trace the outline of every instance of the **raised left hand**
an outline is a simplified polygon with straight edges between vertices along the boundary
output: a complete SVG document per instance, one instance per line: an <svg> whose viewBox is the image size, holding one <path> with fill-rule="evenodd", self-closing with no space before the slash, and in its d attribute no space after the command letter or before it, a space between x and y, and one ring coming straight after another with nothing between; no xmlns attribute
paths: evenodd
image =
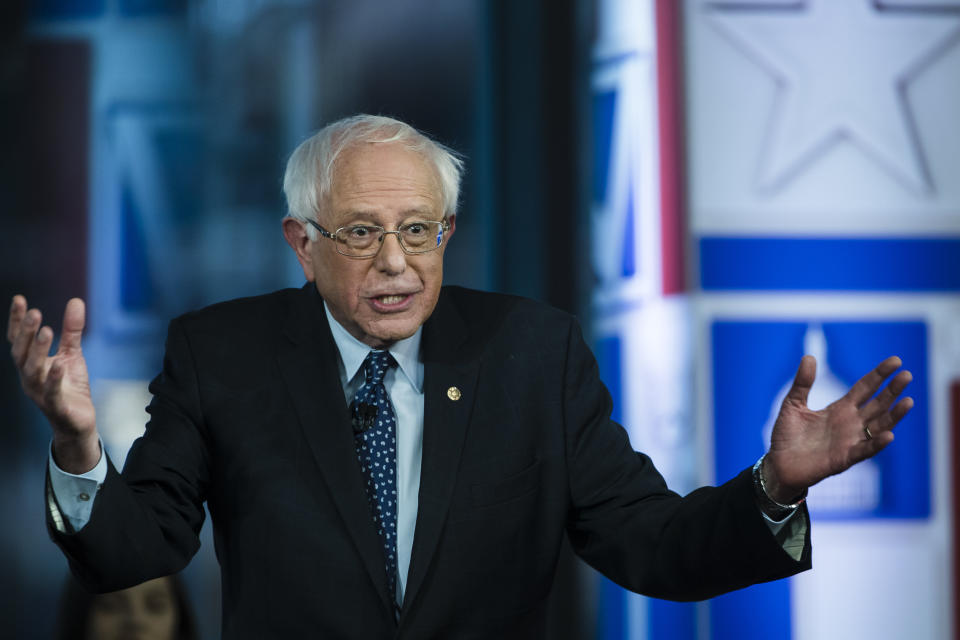
<svg viewBox="0 0 960 640"><path fill-rule="evenodd" d="M840 473L853 465L878 453L894 440L893 429L914 405L911 397L896 400L913 377L908 370L900 371L876 397L872 397L892 373L901 367L901 360L895 356L886 359L856 383L845 395L822 410L812 411L807 406L807 398L816 375L816 360L808 355L802 359L792 386L783 403L772 431L770 448L764 460L762 471L767 491L771 498L782 504L789 504L802 494L804 490L829 476Z"/></svg>

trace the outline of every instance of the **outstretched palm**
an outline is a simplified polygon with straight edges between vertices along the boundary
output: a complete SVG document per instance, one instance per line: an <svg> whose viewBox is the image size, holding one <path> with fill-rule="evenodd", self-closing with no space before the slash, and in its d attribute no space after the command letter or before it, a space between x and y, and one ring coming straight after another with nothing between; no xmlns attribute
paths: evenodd
<svg viewBox="0 0 960 640"><path fill-rule="evenodd" d="M95 410L92 402L87 367L78 339L77 346L64 346L66 331L57 352L49 359L47 404L45 411L49 420L84 431L95 428ZM56 390L54 384L57 378L61 378L59 391Z"/></svg>
<svg viewBox="0 0 960 640"><path fill-rule="evenodd" d="M816 360L809 355L802 360L793 384L782 405L772 432L770 449L764 463L764 474L772 497L779 502L789 502L804 490L827 477L841 472L860 461L873 456L894 440L892 430L914 404L908 396L893 404L913 377L908 370L899 372L882 391L874 397L887 378L902 365L898 357L887 358L860 380L842 397L822 410L812 411L807 406L807 398L816 374Z"/></svg>
<svg viewBox="0 0 960 640"><path fill-rule="evenodd" d="M54 355L49 355L54 333L48 326L41 327L42 318L38 309L27 310L27 301L21 296L15 296L11 308L7 336L11 344L11 355L19 371L23 389L50 421L54 431L55 451L58 441L82 442L90 453L91 442L96 440L96 425L94 405L91 398L88 373L81 347L81 338L85 322L85 307L83 301L75 298L68 301L64 315L63 331L59 347Z"/></svg>

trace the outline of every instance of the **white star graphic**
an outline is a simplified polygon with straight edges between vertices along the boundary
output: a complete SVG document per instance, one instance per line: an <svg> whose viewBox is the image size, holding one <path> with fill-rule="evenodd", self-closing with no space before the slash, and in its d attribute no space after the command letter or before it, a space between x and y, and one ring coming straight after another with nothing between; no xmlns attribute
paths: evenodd
<svg viewBox="0 0 960 640"><path fill-rule="evenodd" d="M779 96L770 122L758 174L759 187L765 191L777 190L796 177L802 168L841 140L849 141L908 188L918 193L930 193L932 188L921 147L912 123L907 92L910 81L959 39L960 19L955 13L879 10L868 0L809 0L804 7L761 11L741 1L734 12L727 2L712 2L711 19L717 28L775 78Z"/></svg>

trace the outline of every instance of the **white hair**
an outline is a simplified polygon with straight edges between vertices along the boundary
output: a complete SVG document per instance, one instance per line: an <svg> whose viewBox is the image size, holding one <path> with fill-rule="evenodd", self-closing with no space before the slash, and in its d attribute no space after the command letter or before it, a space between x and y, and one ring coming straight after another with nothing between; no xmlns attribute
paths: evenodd
<svg viewBox="0 0 960 640"><path fill-rule="evenodd" d="M459 192L464 163L460 154L435 141L408 124L390 117L361 114L342 119L327 125L309 137L294 150L287 162L283 185L288 209L287 216L305 222L311 219L316 221L322 203L330 193L338 157L347 149L362 144L398 144L411 151L421 154L434 168L439 179L445 218L457 213ZM318 239L318 231L309 224L304 224L309 238L314 241Z"/></svg>

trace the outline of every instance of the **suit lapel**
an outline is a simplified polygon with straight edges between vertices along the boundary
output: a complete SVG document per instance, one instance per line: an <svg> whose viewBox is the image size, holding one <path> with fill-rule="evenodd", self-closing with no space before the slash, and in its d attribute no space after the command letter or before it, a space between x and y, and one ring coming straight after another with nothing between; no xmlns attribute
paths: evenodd
<svg viewBox="0 0 960 640"><path fill-rule="evenodd" d="M422 353L425 367L424 394L424 426L419 501L416 528L403 610L408 610L424 581L442 532L452 497L473 403L480 362L479 355L468 352L467 327L459 313L446 295L441 295L437 306L424 328Z"/></svg>
<svg viewBox="0 0 960 640"><path fill-rule="evenodd" d="M321 299L311 282L298 295L284 326L284 337L279 340L278 357L281 372L292 399L306 440L315 457L338 510L385 606L393 613L393 604L385 589L385 573L382 546L373 525L361 474L356 458L349 413L339 379L337 352L323 308Z"/></svg>

